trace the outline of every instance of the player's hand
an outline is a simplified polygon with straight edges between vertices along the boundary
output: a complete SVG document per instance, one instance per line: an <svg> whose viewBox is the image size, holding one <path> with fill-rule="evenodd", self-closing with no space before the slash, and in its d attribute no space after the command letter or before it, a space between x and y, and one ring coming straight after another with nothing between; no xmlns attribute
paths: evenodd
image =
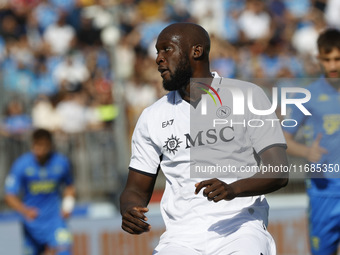
<svg viewBox="0 0 340 255"><path fill-rule="evenodd" d="M38 216L38 210L35 208L30 207L26 207L23 212L23 215L27 220L31 221L37 218Z"/></svg>
<svg viewBox="0 0 340 255"><path fill-rule="evenodd" d="M321 159L322 155L327 153L327 150L324 148L320 146L320 142L322 137L322 134L318 134L317 138L315 140L309 148L308 150L307 159L310 162L315 163L319 161Z"/></svg>
<svg viewBox="0 0 340 255"><path fill-rule="evenodd" d="M62 218L67 219L69 218L72 212L66 212L62 210L61 212L62 216Z"/></svg>
<svg viewBox="0 0 340 255"><path fill-rule="evenodd" d="M202 188L206 188L203 191L203 195L210 201L218 202L222 200L231 200L233 199L237 196L231 186L222 181L218 179L214 178L214 179L205 180L201 182L195 184L196 189L194 194L198 194Z"/></svg>
<svg viewBox="0 0 340 255"><path fill-rule="evenodd" d="M148 232L151 228L151 227L146 221L148 220L146 216L145 215L146 212L148 212L148 208L144 207L135 207L137 206L129 208L122 214L122 229L131 234L140 234L144 232Z"/></svg>

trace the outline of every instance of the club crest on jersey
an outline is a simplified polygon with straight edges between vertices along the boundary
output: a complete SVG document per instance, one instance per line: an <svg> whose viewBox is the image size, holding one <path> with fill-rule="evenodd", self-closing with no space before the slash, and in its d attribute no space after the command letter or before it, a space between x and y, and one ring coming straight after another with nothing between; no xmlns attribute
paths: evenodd
<svg viewBox="0 0 340 255"><path fill-rule="evenodd" d="M165 141L165 145L162 147L164 148L169 152L175 154L180 146L179 144L183 142L181 141L180 140L180 139L175 136L171 135L171 137L166 140L168 141Z"/></svg>
<svg viewBox="0 0 340 255"><path fill-rule="evenodd" d="M227 118L231 113L231 109L227 106L221 106L221 108L220 106L216 112L217 117L220 118Z"/></svg>

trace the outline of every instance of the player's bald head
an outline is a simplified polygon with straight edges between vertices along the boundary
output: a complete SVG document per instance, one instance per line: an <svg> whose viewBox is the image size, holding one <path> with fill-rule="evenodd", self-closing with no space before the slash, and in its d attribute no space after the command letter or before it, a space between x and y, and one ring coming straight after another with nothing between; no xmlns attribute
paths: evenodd
<svg viewBox="0 0 340 255"><path fill-rule="evenodd" d="M202 27L196 24L192 23L175 23L168 26L164 29L162 31L158 36L158 40L169 40L178 42L183 52L187 52L192 46L199 45L203 47L204 51L203 58L208 58L210 49L210 40L208 32Z"/></svg>

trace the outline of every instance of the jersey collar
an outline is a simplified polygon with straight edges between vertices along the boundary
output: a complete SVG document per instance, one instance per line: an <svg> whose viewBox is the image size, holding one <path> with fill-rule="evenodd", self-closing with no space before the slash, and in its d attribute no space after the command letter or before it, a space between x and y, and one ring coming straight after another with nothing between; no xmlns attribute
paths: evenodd
<svg viewBox="0 0 340 255"><path fill-rule="evenodd" d="M330 93L330 94L334 93L338 93L340 92L329 83L324 75L323 74L320 78L321 83L323 84L324 92L326 93Z"/></svg>
<svg viewBox="0 0 340 255"><path fill-rule="evenodd" d="M180 95L178 90L176 90L174 94L174 104L178 104L179 103L183 100L181 96L182 95Z"/></svg>
<svg viewBox="0 0 340 255"><path fill-rule="evenodd" d="M219 84L221 83L222 77L220 76L219 75L217 72L212 72L212 74L213 78L214 78L212 83L211 86L213 88L219 88L218 87L218 83ZM218 91L218 89L217 89L217 93Z"/></svg>

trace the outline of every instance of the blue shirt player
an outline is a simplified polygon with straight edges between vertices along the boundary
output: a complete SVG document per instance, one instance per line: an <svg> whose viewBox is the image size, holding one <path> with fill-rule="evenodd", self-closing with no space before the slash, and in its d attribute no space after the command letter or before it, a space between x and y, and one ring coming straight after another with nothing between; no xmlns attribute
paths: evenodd
<svg viewBox="0 0 340 255"><path fill-rule="evenodd" d="M23 228L25 236L24 247L24 255L31 255L48 254L57 255L66 255L70 254L71 242L71 236L65 224L65 219L68 218L74 206L75 198L75 191L71 174L70 164L67 158L53 151L53 145L52 136L49 131L42 129L38 129L33 132L32 139L32 147L31 151L21 156L15 161L7 178L5 184L5 200L9 206L21 214L23 221ZM22 200L18 197L22 194Z"/></svg>
<svg viewBox="0 0 340 255"><path fill-rule="evenodd" d="M340 241L340 156L340 72L340 31L333 29L327 29L320 34L317 42L319 54L318 57L324 75L306 88L311 92L311 99L303 105L312 115L306 116L297 108L291 108L287 118L297 120L297 127L285 127L284 132L288 147L287 152L292 155L303 157L311 163L309 168L314 168L318 172L307 181L307 191L309 198L309 222L310 244L312 255L335 255ZM302 125L306 143L305 145L294 140L294 135Z"/></svg>

